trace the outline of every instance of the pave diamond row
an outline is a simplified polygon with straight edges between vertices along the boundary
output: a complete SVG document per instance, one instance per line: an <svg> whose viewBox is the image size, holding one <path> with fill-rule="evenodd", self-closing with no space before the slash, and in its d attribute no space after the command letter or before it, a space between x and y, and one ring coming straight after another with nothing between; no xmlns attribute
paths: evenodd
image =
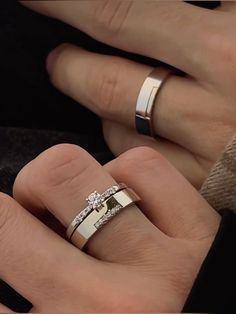
<svg viewBox="0 0 236 314"><path fill-rule="evenodd" d="M90 194L87 199L86 199L89 205L84 209L75 217L74 222L77 228L78 227L80 223L81 224L84 219L94 210L99 209L104 201L116 193L120 190L120 185L114 185L106 190L104 193L100 194L96 191Z"/></svg>
<svg viewBox="0 0 236 314"><path fill-rule="evenodd" d="M105 225L108 221L118 213L123 207L120 205L118 205L116 206L110 210L97 221L94 226L98 229Z"/></svg>
<svg viewBox="0 0 236 314"><path fill-rule="evenodd" d="M103 193L101 195L102 198L106 199L112 195L114 195L119 189L120 191L120 187L119 185L115 185L113 186L108 189Z"/></svg>
<svg viewBox="0 0 236 314"><path fill-rule="evenodd" d="M77 215L74 220L76 225L79 225L84 219L93 209L90 208L90 206L87 206L84 210L80 212L81 213Z"/></svg>

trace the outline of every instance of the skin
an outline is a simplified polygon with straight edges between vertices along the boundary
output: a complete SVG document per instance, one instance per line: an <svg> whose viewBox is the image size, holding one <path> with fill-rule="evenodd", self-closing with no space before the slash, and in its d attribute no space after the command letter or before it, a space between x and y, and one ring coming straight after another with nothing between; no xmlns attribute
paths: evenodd
<svg viewBox="0 0 236 314"><path fill-rule="evenodd" d="M0 193L0 277L33 303L33 312L181 312L192 285L214 239L220 223L220 217L198 193L186 179L198 187L204 179L213 163L235 131L234 84L235 78L233 29L235 21L235 5L226 3L217 11L202 10L180 2L175 3L175 10L171 10L171 3L140 1L87 1L28 1L24 4L40 12L59 19L81 29L97 39L122 49L152 57L168 63L188 73L185 78L173 77L163 86L154 115L156 132L165 139L156 141L139 136L132 130L135 101L143 81L152 68L123 59L93 54L71 45L63 45L51 54L48 60L48 69L54 85L98 114L104 119L105 136L111 148L119 157L103 167L82 149L72 145L60 145L47 150L25 167L19 174L14 185L14 199ZM140 203L125 210L97 233L88 243L84 253L64 240L65 228L85 204L85 197L95 189L102 192L115 182L124 182L136 191L142 199ZM0 314L11 311L0 304ZM140 147L121 153L132 147L145 145L154 148ZM148 28L140 27L146 19ZM184 173L185 179L176 169ZM172 162L167 161L159 152Z"/></svg>
<svg viewBox="0 0 236 314"><path fill-rule="evenodd" d="M154 129L159 138L156 140L139 135L134 130L135 105L142 83L153 68L121 58L92 53L70 44L64 44L51 53L48 59L48 70L53 84L60 90L99 115L103 120L105 138L112 151L117 156L131 148L141 146L149 146L161 153L196 187L199 189L215 161L219 158L225 146L236 131L235 80L236 82L235 25L236 4L232 2L223 2L222 6L214 11L193 6L184 2L99 0L95 1L23 1L22 3L32 9L67 23L83 31L98 40L123 50L147 56L164 62L186 73L185 77L172 76L163 86L157 98L153 115Z"/></svg>
<svg viewBox="0 0 236 314"><path fill-rule="evenodd" d="M220 220L219 216L179 172L163 157L155 151L147 147L136 148L122 155L103 167L80 147L63 143L44 152L23 168L16 179L14 186L14 199L0 193L0 250L1 254L0 265L0 277L34 304L33 312L78 312L181 312L183 306L203 261L206 256L218 229ZM139 194L142 200L139 204L130 207L124 210L91 238L84 253L65 240L60 234L65 234L65 229L80 209L85 208L85 197L95 190L102 192L114 182L125 182ZM55 226L53 219L59 221L54 231L44 224L42 216L47 222L50 210L51 223ZM0 307L0 314L7 310Z"/></svg>

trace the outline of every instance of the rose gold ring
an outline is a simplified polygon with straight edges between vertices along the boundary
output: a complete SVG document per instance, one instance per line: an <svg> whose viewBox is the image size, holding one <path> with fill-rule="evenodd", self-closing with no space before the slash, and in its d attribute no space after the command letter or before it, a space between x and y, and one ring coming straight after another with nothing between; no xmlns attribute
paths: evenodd
<svg viewBox="0 0 236 314"><path fill-rule="evenodd" d="M152 115L154 107L154 105L161 88L166 81L169 77L175 71L162 67L158 67L153 70L148 76L145 80L141 88L140 92L138 96L136 107L135 120L136 130L141 134L155 137Z"/></svg>

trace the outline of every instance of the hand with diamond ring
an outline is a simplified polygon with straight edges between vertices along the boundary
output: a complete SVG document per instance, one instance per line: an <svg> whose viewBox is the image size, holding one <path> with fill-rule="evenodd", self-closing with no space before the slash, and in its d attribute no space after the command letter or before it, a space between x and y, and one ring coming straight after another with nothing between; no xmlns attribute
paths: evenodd
<svg viewBox="0 0 236 314"><path fill-rule="evenodd" d="M155 151L149 148L136 148L123 154L103 167L85 151L76 145L61 144L44 152L23 168L17 177L14 186L14 199L0 193L0 277L26 298L33 304L32 312L80 313L89 312L117 312L121 313L142 312L181 312L195 279L219 228L220 217L188 182L168 161ZM141 199L139 203L125 208L92 236L87 243L83 252L64 239L66 229L74 218L86 205L86 197L95 190L101 193L117 182L123 182L137 193ZM11 312L4 305L0 305L0 313Z"/></svg>
<svg viewBox="0 0 236 314"><path fill-rule="evenodd" d="M235 81L236 81L235 25L236 3L223 1L221 6L215 10L200 8L181 1L150 1L106 0L86 1L21 1L28 7L74 26L100 41L128 52L139 54L164 62L184 72L185 76L172 75L163 86L157 98L153 114L154 129L159 138L158 140L140 135L135 130L135 107L138 95L143 82L153 67L131 61L127 59L92 53L69 44L61 46L52 53L48 60L48 68L52 82L59 89L102 117L104 122L104 133L107 143L114 154L118 155L130 148L140 146L149 146L162 153L195 187L200 187L215 162L221 154L225 146L236 131Z"/></svg>

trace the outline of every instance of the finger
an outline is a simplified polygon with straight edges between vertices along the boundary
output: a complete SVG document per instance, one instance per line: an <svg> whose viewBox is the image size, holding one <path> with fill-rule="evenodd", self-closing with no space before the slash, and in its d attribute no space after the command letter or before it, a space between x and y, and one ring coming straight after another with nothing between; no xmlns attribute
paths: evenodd
<svg viewBox="0 0 236 314"><path fill-rule="evenodd" d="M75 270L79 277L87 276L87 267L92 267L89 260L87 264L87 258L41 223L14 200L8 196L0 193L0 250L1 254L0 263L0 278L6 282L35 306L35 309L41 309L52 302L56 294L58 298L63 297L67 285L64 273L65 269ZM62 287L62 282L66 285Z"/></svg>
<svg viewBox="0 0 236 314"><path fill-rule="evenodd" d="M234 1L221 1L220 7L219 5L216 9L216 10L223 11L223 12L227 12L236 13L236 5Z"/></svg>
<svg viewBox="0 0 236 314"><path fill-rule="evenodd" d="M12 311L8 308L1 304L0 305L0 312L1 314L6 313L15 313Z"/></svg>
<svg viewBox="0 0 236 314"><path fill-rule="evenodd" d="M205 77L207 58L204 52L207 44L206 29L212 29L211 24L214 25L218 18L215 14L208 10L190 5L182 2L177 2L173 3L164 1L119 1L115 0L105 1L87 1L22 1L23 4L37 11L63 21L75 27L80 29L96 39L121 49L151 57L160 60L178 68L194 76L203 72Z"/></svg>
<svg viewBox="0 0 236 314"><path fill-rule="evenodd" d="M149 147L159 152L173 164L185 177L188 181L192 183L195 187L200 188L202 183L205 179L208 173L210 165L207 161L199 159L198 161L195 156L185 149L184 148L166 140L158 139L158 141L152 138L137 134L136 132L119 124L108 121L103 121L104 136L106 141L109 147L115 156L118 156L127 151L133 148L143 146Z"/></svg>
<svg viewBox="0 0 236 314"><path fill-rule="evenodd" d="M14 195L17 200L27 208L35 208L39 210L49 209L65 226L69 226L70 223L78 213L80 211L87 206L85 200L88 195L94 191L102 192L115 183L114 179L105 171L103 167L84 150L74 145L59 145L50 149L42 154L22 170L16 180L14 187ZM157 244L158 246L158 239L164 236L141 212L136 206L130 206L115 217L89 240L86 249L88 253L100 259L117 262L135 262L135 256L140 255L140 243L149 237L158 235Z"/></svg>
<svg viewBox="0 0 236 314"><path fill-rule="evenodd" d="M149 219L165 233L172 237L188 239L198 239L212 235L217 230L219 222L218 215L189 183L167 160L154 150L146 147L142 147L128 151L115 160L106 165L106 168L116 180L122 180L134 188L141 196L142 200L140 205Z"/></svg>
<svg viewBox="0 0 236 314"><path fill-rule="evenodd" d="M89 52L85 50L69 44L63 44L56 49L48 58L47 67L49 71L52 82L57 88L69 96L73 98L97 114L103 117L121 122L134 127L134 121L135 105L139 90L145 77L151 72L152 68L148 66L143 65L117 57L103 55Z"/></svg>
<svg viewBox="0 0 236 314"><path fill-rule="evenodd" d="M133 128L135 127L135 109L137 98L143 82L153 68L120 58L91 53L71 45L61 45L49 58L49 71L53 82L56 87L102 117L111 120L121 123ZM155 132L160 136L180 145L203 158L217 158L216 153L222 150L234 131L235 127L229 127L230 124L235 125L235 121L229 121L228 117L235 117L233 106L225 106L225 100L205 89L192 79L172 75L165 83L161 89L155 104L152 118ZM209 140L210 138L219 140Z"/></svg>

